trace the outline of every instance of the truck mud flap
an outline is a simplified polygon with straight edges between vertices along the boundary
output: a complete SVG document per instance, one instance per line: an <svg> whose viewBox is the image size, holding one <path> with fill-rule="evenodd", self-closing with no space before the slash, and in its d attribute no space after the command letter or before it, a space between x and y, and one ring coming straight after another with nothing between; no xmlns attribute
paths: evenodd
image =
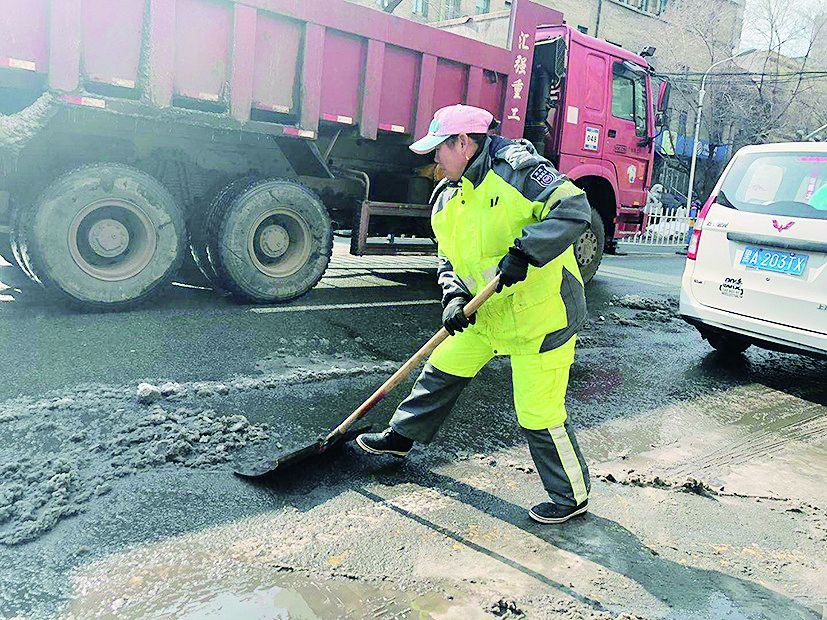
<svg viewBox="0 0 827 620"><path fill-rule="evenodd" d="M295 171L297 175L327 178L335 178L330 170L314 142L302 139L292 138L274 138L286 158Z"/></svg>

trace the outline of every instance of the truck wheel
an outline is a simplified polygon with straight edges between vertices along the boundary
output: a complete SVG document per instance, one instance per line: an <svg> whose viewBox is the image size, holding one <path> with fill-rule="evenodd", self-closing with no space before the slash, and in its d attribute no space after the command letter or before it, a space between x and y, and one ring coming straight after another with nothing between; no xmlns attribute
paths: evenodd
<svg viewBox="0 0 827 620"><path fill-rule="evenodd" d="M332 251L332 228L329 214L320 199L306 187L290 181L270 179L239 184L221 200L207 225L209 261L215 271L219 285L229 293L243 299L259 303L287 301L305 294L320 280L329 262Z"/></svg>
<svg viewBox="0 0 827 620"><path fill-rule="evenodd" d="M27 250L27 242L25 236L25 220L21 216L26 214L29 211L17 207L13 207L11 212L10 219L11 230L9 236L10 245L14 261L20 268L29 278L37 282L33 273L31 272L30 261Z"/></svg>
<svg viewBox="0 0 827 620"><path fill-rule="evenodd" d="M591 222L590 226L576 241L574 247L575 254L584 282L589 282L594 276L603 257L605 241L605 231L603 222L600 215L596 209L592 206L591 211Z"/></svg>
<svg viewBox="0 0 827 620"><path fill-rule="evenodd" d="M186 227L183 213L171 195L157 180L138 170L120 164L98 164L73 170L52 183L27 211L19 216L18 244L34 278L48 288L61 291L71 300L87 307L116 308L144 299L173 276L180 265L186 240Z"/></svg>
<svg viewBox="0 0 827 620"><path fill-rule="evenodd" d="M9 235L4 233L0 233L0 258L1 258L12 266L17 266L17 263L14 257Z"/></svg>
<svg viewBox="0 0 827 620"><path fill-rule="evenodd" d="M225 186L216 194L204 212L200 222L191 225L190 242L190 253L199 270L215 288L221 290L218 277L210 256L215 256L217 252L216 240L211 238L209 231L217 229L219 223L217 220L226 209L228 202L234 200L260 179L249 176L236 179ZM214 241L211 248L210 241Z"/></svg>

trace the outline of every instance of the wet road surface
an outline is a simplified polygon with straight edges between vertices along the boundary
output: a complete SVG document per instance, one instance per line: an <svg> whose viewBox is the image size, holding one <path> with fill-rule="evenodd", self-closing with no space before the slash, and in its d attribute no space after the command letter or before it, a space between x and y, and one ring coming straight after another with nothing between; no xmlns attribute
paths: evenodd
<svg viewBox="0 0 827 620"><path fill-rule="evenodd" d="M494 360L468 388L435 443L402 461L365 457L351 446L256 486L231 475L232 458L262 447L306 442L339 422L439 327L438 292L430 259L338 259L319 288L289 306L265 308L232 304L191 280L134 312L78 315L41 296L11 267L0 267L4 370L0 388L0 490L0 616L44 617L481 618L510 614L514 617L613 617L624 611L643 617L820 617L827 590L821 579L827 556L827 393L824 362L751 349L733 362L721 359L673 313L684 258L667 254L608 257L587 291L590 312L570 384L568 408L594 477L590 514L559 529L529 523L524 510L544 498L514 418L507 361ZM380 428L411 382L368 417ZM145 381L164 390L153 403L136 401L137 385ZM628 294L655 302L648 311L618 304Z"/></svg>

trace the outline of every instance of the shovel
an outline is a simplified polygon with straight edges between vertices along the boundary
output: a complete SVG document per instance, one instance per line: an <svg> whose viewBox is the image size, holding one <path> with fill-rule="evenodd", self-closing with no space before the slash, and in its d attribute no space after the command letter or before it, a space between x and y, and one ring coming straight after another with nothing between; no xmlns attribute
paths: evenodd
<svg viewBox="0 0 827 620"><path fill-rule="evenodd" d="M250 464L236 465L235 474L241 477L254 479L269 475L278 469L324 453L334 446L353 439L355 435L368 429L362 428L351 430L352 425L361 419L408 377L414 369L427 359L437 346L449 337L447 330L443 327L379 388L352 413L327 435L319 437L313 442L298 449L284 451L265 461ZM495 277L484 289L465 305L464 310L466 317L470 316L495 293L500 277Z"/></svg>

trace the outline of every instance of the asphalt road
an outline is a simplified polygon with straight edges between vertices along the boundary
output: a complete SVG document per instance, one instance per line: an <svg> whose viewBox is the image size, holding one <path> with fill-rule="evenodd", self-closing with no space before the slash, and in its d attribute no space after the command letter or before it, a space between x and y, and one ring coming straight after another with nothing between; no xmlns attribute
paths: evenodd
<svg viewBox="0 0 827 620"><path fill-rule="evenodd" d="M320 287L290 304L273 308L238 305L214 293L198 276L176 283L136 310L114 313L78 313L40 291L12 266L0 266L0 336L4 349L4 375L0 387L0 398L40 394L85 382L130 383L146 379L184 381L221 380L240 375L256 374L256 364L281 346L280 339L323 337L337 343L362 336L364 343L349 342L345 350L351 353L361 352L392 360L403 360L416 349L422 330L431 331L439 327L439 289L435 281L433 260L425 258L356 258L343 255L342 248L337 246L337 256ZM675 292L683 266L683 258L665 252L661 258L645 255L606 258L588 293L591 309L602 307L612 295ZM419 302L423 305L390 307L379 305L398 301ZM342 305L357 304L365 307L337 309ZM650 267L657 260L657 274Z"/></svg>
<svg viewBox="0 0 827 620"><path fill-rule="evenodd" d="M525 579L525 605L534 610L570 605L579 613L650 610L652 617L781 617L816 617L825 589L801 576L798 564L820 571L824 548L821 529L793 541L802 524L779 524L771 519L805 517L827 505L817 477L827 469L824 362L752 350L734 363L722 361L673 311L685 259L670 252L607 257L587 291L590 315L570 382L569 411L594 472L597 496L607 498L577 531L579 543L544 534L525 524L524 508L543 498L514 420L507 363L495 360L464 393L452 417L429 450L417 450L404 463L378 464L349 448L268 484L252 487L232 477L227 460L204 461L200 444L155 467L143 457L159 447L141 435L143 415L160 412L164 427L184 436L206 415L201 437L212 447L240 415L253 431L218 452L249 452L260 424L280 446L303 443L339 422L439 327L438 289L431 259L353 259L339 253L321 285L299 301L276 307L238 305L205 288L198 279L178 283L135 311L108 314L75 312L42 295L12 267L0 267L0 334L4 362L0 393L0 447L7 500L26 469L41 498L13 530L0 514L0 600L0 615L31 617L232 617L416 617L483 617L479 600L512 582L516 597ZM638 473L704 474L704 483L811 506L783 516L760 514L748 528L742 521L763 507L750 503L719 514L730 500L675 509L675 493L653 501L649 516L661 510L689 531L704 513L703 539L741 550L761 539L770 550L799 546L806 562L757 559L740 571L724 569L674 532L667 535L643 514L626 523L639 492L670 493L652 479L622 480L631 462ZM135 402L140 382L176 384L151 407ZM528 536L518 547L531 550L539 541L563 556L517 558L513 541ZM627 294L653 300L661 313L616 305ZM399 399L391 396L367 420L381 427ZM469 574L492 562L478 577L458 580L449 567L452 561L464 561ZM568 602L528 595L537 584ZM608 533L614 555L589 543ZM759 459L744 458L743 443L756 446ZM767 459L781 454L789 476ZM65 498L54 500L65 470ZM757 574L759 565L775 567L772 575ZM436 544L454 544L444 559ZM561 562L571 566L570 576L557 574ZM509 550L496 547L498 538L510 540ZM474 528L487 529L491 538L475 536ZM810 450L802 463L800 445Z"/></svg>

